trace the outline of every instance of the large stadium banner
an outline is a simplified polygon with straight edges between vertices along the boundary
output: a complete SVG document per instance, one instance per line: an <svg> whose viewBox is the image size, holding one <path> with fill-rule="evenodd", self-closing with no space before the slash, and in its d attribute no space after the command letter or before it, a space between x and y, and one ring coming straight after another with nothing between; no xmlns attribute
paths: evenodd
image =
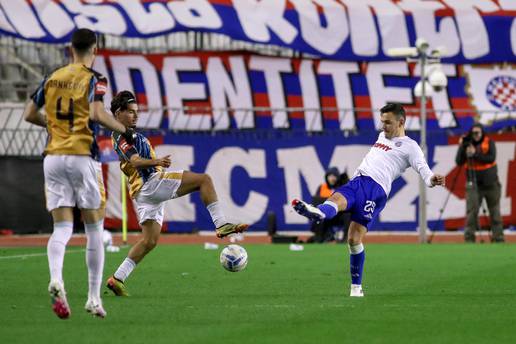
<svg viewBox="0 0 516 344"><path fill-rule="evenodd" d="M94 1L64 0L59 1L43 0L0 0L0 32L27 40L54 43L68 42L71 34L77 27L88 27L100 33L129 37L151 37L176 32L195 31L220 33L235 39L254 43L278 45L324 58L344 60L377 61L388 60L386 53L389 48L411 46L418 37L425 38L432 47L445 46L445 63L474 63L514 61L516 49L516 2L512 0L290 0L192 0L177 1L147 0Z"/></svg>
<svg viewBox="0 0 516 344"><path fill-rule="evenodd" d="M309 230L307 219L298 215L291 209L290 201L297 196L309 201L317 188L324 180L325 170L333 166L351 176L375 141L378 134L344 136L340 133L313 135L300 131L284 132L270 131L248 131L230 135L223 133L170 133L149 136L158 156L172 154L172 170L188 170L210 174L217 190L220 202L229 220L251 223L251 230L264 231L267 227L267 214L275 213L279 230ZM458 137L449 137L445 134L437 134L432 137L429 147L428 162L433 171L446 176L446 187L428 188L428 211L429 228L436 230L463 227L466 210L465 199L465 169L455 165ZM395 181L386 206L371 230L400 230L413 231L417 226L419 188L418 183L420 178L414 170L409 169ZM496 140L498 173L502 187L501 212L505 224L516 224L516 160L516 134L491 135ZM197 193L166 202L164 222L170 232L190 232L195 229L204 230L214 229L209 216ZM119 164L111 146L111 139L101 139L99 145L103 154L107 199L107 226L119 227L122 211ZM130 228L138 229L133 203L128 201Z"/></svg>
<svg viewBox="0 0 516 344"><path fill-rule="evenodd" d="M134 91L140 104L144 108L139 119L139 127L176 130L279 129L300 129L308 131L341 130L374 131L380 127L379 109L388 102L401 102L408 111L407 129L420 130L419 112L420 104L412 91L419 79L419 66L401 61L379 62L349 62L329 60L267 57L242 52L224 53L129 54L103 50L95 61L94 69L108 77L110 86L106 101L108 104L114 92L126 89ZM433 92L427 107L429 112L428 129L432 132L455 130L459 132L467 131L476 119L492 129L516 124L516 71L512 65L463 65L443 64L443 70L448 78L448 86L440 92Z"/></svg>

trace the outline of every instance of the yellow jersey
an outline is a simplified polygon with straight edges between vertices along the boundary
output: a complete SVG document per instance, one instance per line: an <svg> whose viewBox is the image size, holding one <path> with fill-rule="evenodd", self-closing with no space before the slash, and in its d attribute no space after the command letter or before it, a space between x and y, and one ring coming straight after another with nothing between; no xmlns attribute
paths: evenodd
<svg viewBox="0 0 516 344"><path fill-rule="evenodd" d="M97 72L81 64L70 64L56 70L46 77L31 97L34 102L39 108L43 108L46 114L48 138L44 154L57 155L88 155L98 160L98 148L95 138L97 124L90 120L89 108L91 102L102 101L107 88L107 79Z"/></svg>

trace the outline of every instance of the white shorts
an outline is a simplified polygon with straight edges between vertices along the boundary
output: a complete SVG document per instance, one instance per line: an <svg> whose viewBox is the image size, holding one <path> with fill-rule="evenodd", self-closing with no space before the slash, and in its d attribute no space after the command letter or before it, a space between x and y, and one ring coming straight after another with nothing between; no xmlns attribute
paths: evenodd
<svg viewBox="0 0 516 344"><path fill-rule="evenodd" d="M177 197L177 191L181 185L183 170L177 171L154 173L145 183L138 193L135 201L138 218L140 224L148 220L152 220L162 225L164 212L164 202L173 199Z"/></svg>
<svg viewBox="0 0 516 344"><path fill-rule="evenodd" d="M47 209L51 211L57 208L64 207L73 207L77 205L80 209L97 209L104 208L105 204L105 192L102 174L101 164L88 156L70 155L47 155L44 159L45 192Z"/></svg>

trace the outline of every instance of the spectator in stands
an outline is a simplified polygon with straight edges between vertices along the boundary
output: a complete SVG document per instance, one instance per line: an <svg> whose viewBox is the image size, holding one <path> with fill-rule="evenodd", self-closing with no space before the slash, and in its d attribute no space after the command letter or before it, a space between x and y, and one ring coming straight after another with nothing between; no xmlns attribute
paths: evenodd
<svg viewBox="0 0 516 344"><path fill-rule="evenodd" d="M54 224L53 233L48 241L47 251L50 273L49 291L53 310L59 318L68 318L71 312L67 301L62 272L65 250L67 244L73 233L73 209L76 205L80 208L84 221L87 240L86 258L88 270L89 290L85 310L98 317L105 317L106 313L102 305L100 293L104 263L104 249L102 240L105 200L105 194L100 163L98 161L98 148L95 138L97 124L91 121L98 122L109 129L121 133L128 140L132 140L133 131L114 119L104 108L103 98L107 88L107 79L97 72L91 69L96 53L96 34L88 29L79 29L72 34L71 41L72 63L57 69L44 79L27 104L24 113L25 120L36 125L48 128L49 139L45 149L44 170L47 209L51 212ZM39 111L43 108L46 115Z"/></svg>
<svg viewBox="0 0 516 344"><path fill-rule="evenodd" d="M479 228L478 217L479 209L484 198L485 199L489 210L491 230L492 234L491 239L492 242L504 242L504 238L502 221L500 210L501 187L498 176L496 160L496 147L494 141L489 138L485 133L481 124L475 124L468 133L459 140L459 147L456 157L456 163L459 165L465 165L467 175L466 198L467 217L464 235L466 242L475 242L475 233Z"/></svg>
<svg viewBox="0 0 516 344"><path fill-rule="evenodd" d="M350 212L346 211L341 211L333 218L317 223L312 222L311 230L315 235L307 241L310 242L321 243L335 241L333 240L343 241L347 240L347 232L350 221ZM324 203L332 194L336 188L346 184L349 180L347 173L340 174L338 169L335 167L330 167L325 174L325 182L320 185L313 197L312 202L313 205L318 205ZM342 236L338 238L340 232Z"/></svg>

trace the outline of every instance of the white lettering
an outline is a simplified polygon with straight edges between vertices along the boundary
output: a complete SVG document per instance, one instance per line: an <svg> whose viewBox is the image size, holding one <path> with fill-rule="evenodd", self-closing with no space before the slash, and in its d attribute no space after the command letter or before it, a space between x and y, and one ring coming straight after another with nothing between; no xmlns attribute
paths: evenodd
<svg viewBox="0 0 516 344"><path fill-rule="evenodd" d="M254 128L254 117L252 111L244 109L249 109L253 107L252 98L252 94L244 61L241 56L231 56L229 60L231 75L226 71L220 57L212 57L208 59L206 70L211 103L214 108L214 129L226 129L230 126L228 110L218 110L228 107L228 102L230 108L237 109L233 113L236 124L238 128Z"/></svg>
<svg viewBox="0 0 516 344"><path fill-rule="evenodd" d="M489 36L482 17L478 11L487 12L493 12L499 10L498 6L493 1L479 0L443 0L447 5L454 9L456 22L459 30L459 34L461 38L463 54L466 58L471 59L482 57L490 52L489 45Z"/></svg>
<svg viewBox="0 0 516 344"><path fill-rule="evenodd" d="M458 32L453 18L449 17L444 17L440 18L439 25L436 25L435 11L446 8L441 2L435 1L411 0L403 0L397 3L403 10L412 12L412 16L414 21L416 36L426 39L431 47L445 46L446 50L443 56L454 56L459 53L461 44Z"/></svg>
<svg viewBox="0 0 516 344"><path fill-rule="evenodd" d="M448 94L448 89L444 88L441 92L434 92L434 95L432 97L433 108L437 111L435 114L437 118L439 126L442 128L456 127L457 123L454 116L452 110L451 112L450 98ZM443 64L442 69L447 77L456 77L456 69L454 65L448 64Z"/></svg>
<svg viewBox="0 0 516 344"><path fill-rule="evenodd" d="M234 168L239 167L244 168L251 178L266 178L266 172L265 151L257 149L251 149L248 151L238 147L226 147L219 150L213 154L206 168L206 173L212 177L218 193L219 200L229 221L236 222L250 223L251 224L257 222L265 214L269 200L267 196L251 190L244 205L240 206L234 202L231 196L231 186L237 187L240 193L245 192L245 184L236 182L231 180L231 173Z"/></svg>
<svg viewBox="0 0 516 344"><path fill-rule="evenodd" d="M497 157L496 160L498 167L498 172L499 178L502 182L501 196L500 203L500 210L502 216L506 216L511 214L512 204L512 198L508 194L508 187L511 179L513 180L514 176L509 174L510 163L514 161L516 146L516 142L496 142Z"/></svg>
<svg viewBox="0 0 516 344"><path fill-rule="evenodd" d="M270 36L269 29L273 31L283 42L290 43L294 40L298 33L296 28L286 20L283 16L285 10L286 0L233 0L233 5L236 11L245 34L251 39L260 42L270 42Z"/></svg>
<svg viewBox="0 0 516 344"><path fill-rule="evenodd" d="M43 37L46 35L29 5L28 2L24 1L0 0L0 8L2 8L9 21L16 30L18 34L25 38L38 38Z"/></svg>
<svg viewBox="0 0 516 344"><path fill-rule="evenodd" d="M290 0L298 12L299 16L301 32L304 39L307 43L319 51L325 54L331 55L337 52L347 38L349 33L348 23L345 9L338 2L331 0L313 0L315 3L303 0ZM316 4L322 7L326 21L325 28L321 25L318 11Z"/></svg>
<svg viewBox="0 0 516 344"><path fill-rule="evenodd" d="M16 32L14 28L12 27L4 13L3 9L0 6L0 29L6 31L13 33L15 33Z"/></svg>
<svg viewBox="0 0 516 344"><path fill-rule="evenodd" d="M372 108L376 110L381 108L388 102L396 102L408 104L412 102L412 89L405 87L386 86L384 82L384 77L389 75L402 76L408 76L409 74L407 63L399 61L400 62L388 62L370 63L367 69L366 76ZM381 126L380 116L378 112L374 112L374 119L376 128L379 129Z"/></svg>
<svg viewBox="0 0 516 344"><path fill-rule="evenodd" d="M351 35L351 46L354 53L361 56L374 56L378 54L379 49L379 45L376 27L373 15L367 5L363 5L359 2L351 0L341 0L346 6L348 11Z"/></svg>
<svg viewBox="0 0 516 344"><path fill-rule="evenodd" d="M516 10L516 2L513 0L498 0L498 3L500 7L504 10L510 11L512 10Z"/></svg>
<svg viewBox="0 0 516 344"><path fill-rule="evenodd" d="M348 145L336 146L333 152L330 162L329 166L333 166L338 168L341 173L346 172L349 178L351 178L367 153L368 153L371 148L369 145L365 145ZM375 143L373 141L371 144Z"/></svg>
<svg viewBox="0 0 516 344"><path fill-rule="evenodd" d="M516 54L516 19L513 19L513 20L510 31L511 43L512 51L515 56Z"/></svg>
<svg viewBox="0 0 516 344"><path fill-rule="evenodd" d="M300 64L299 77L304 109L305 107L305 127L307 131L322 131L322 118L320 108L318 87L312 60L302 60Z"/></svg>
<svg viewBox="0 0 516 344"><path fill-rule="evenodd" d="M60 38L65 36L75 28L75 25L73 21L69 16L63 9L62 7L51 1L43 0L33 0L32 3L37 12L42 23L50 34L56 38Z"/></svg>
<svg viewBox="0 0 516 344"><path fill-rule="evenodd" d="M396 192L391 192L390 197L384 209L380 214L380 221L385 222L412 222L416 220L416 206L414 202L419 193L418 185L419 175L412 169L410 169L402 175L403 179L406 183L401 189Z"/></svg>
<svg viewBox="0 0 516 344"><path fill-rule="evenodd" d="M287 59L263 57L259 56L252 56L249 63L249 68L253 70L258 70L263 71L267 87L267 94L270 101L270 105L273 110L273 126L276 128L289 128L288 114L283 110L286 106L285 95L282 80L281 73L288 73L292 72L291 60Z"/></svg>
<svg viewBox="0 0 516 344"><path fill-rule="evenodd" d="M405 20L405 16L399 7L389 0L364 0L360 1L346 0L341 1L346 4L349 13L351 30L351 41L353 52L358 55L367 56L373 56L379 53L379 45L374 16L370 9L374 9L379 26L380 34L382 38L382 48L384 53L390 48L409 45L408 34Z"/></svg>
<svg viewBox="0 0 516 344"><path fill-rule="evenodd" d="M441 209L443 209L442 219L463 217L466 211L464 200L459 199L453 192L457 190L457 172L464 173L463 169L452 172L456 166L455 161L455 157L458 147L455 145L448 145L444 146L435 146L433 157L434 164L431 169L434 173L450 177L447 180L451 179L452 184L455 180L455 185L451 184L444 187L439 187L427 188L427 214L428 220L435 220L439 219ZM415 205L415 198L405 200ZM418 192L418 184L414 184L413 188ZM414 172L416 176L416 182L419 183L419 176ZM449 198L446 205L444 203L449 194ZM405 189L411 186L405 185ZM406 172L403 176L405 180ZM415 213L414 218L415 221Z"/></svg>
<svg viewBox="0 0 516 344"><path fill-rule="evenodd" d="M197 110L195 114L185 114L183 107L183 100L193 100L197 99L205 100L207 95L204 83L181 83L178 74L183 71L188 71L193 72L198 71L202 72L200 61L198 57L169 57L164 59L162 75L164 80L165 92L168 104L172 109L169 109L168 113L170 129L188 130L206 130L212 127L211 121L212 119L210 114L199 114Z"/></svg>
<svg viewBox="0 0 516 344"><path fill-rule="evenodd" d="M122 0L117 2L125 11L127 13L135 27L138 31L144 34L148 34L166 31L175 27L175 21L165 4L158 2L152 3L145 7L143 5L139 0Z"/></svg>
<svg viewBox="0 0 516 344"><path fill-rule="evenodd" d="M307 219L293 212L290 203L293 198L299 197L303 198L301 182L302 177L305 181L309 190L310 196L314 194L319 186L324 180L325 171L319 159L316 151L313 146L306 146L292 149L277 149L277 156L278 166L284 169L287 203L283 207L283 212L286 224L300 224L307 223Z"/></svg>
<svg viewBox="0 0 516 344"><path fill-rule="evenodd" d="M351 129L355 128L355 119L351 110L353 107L353 99L351 89L351 85L349 77L349 74L358 73L359 71L358 63L350 62L322 61L319 63L318 74L331 74L335 92L335 98L337 103L337 107L344 110L339 110L339 120L341 129Z"/></svg>
<svg viewBox="0 0 516 344"><path fill-rule="evenodd" d="M76 25L83 28L88 28L94 31L102 32L108 34L123 35L127 28L125 20L119 11L114 6L107 5L91 4L93 5L84 4L78 0L62 0L61 3L72 13L77 14L74 18Z"/></svg>
<svg viewBox="0 0 516 344"><path fill-rule="evenodd" d="M211 4L205 0L187 0L183 1L174 1L167 4L169 8L179 23L187 27L194 28L207 28L216 29L222 27L222 22L219 16Z"/></svg>
<svg viewBox="0 0 516 344"><path fill-rule="evenodd" d="M140 111L137 126L147 128L159 128L161 124L163 102L162 104L161 94L157 72L152 64L142 55L137 55L119 56L113 55L110 58L115 83L119 91L124 90L128 90L134 93L134 88L133 81L131 77L131 71L138 70L141 74L147 99L147 104L140 104L141 107L148 107L148 111Z"/></svg>
<svg viewBox="0 0 516 344"><path fill-rule="evenodd" d="M435 115L438 121L439 126L442 128L456 127L457 123L453 114L450 103L447 88L445 88L438 92L432 92L431 98L432 100L433 108L436 112L435 111ZM442 70L447 77L456 77L456 69L455 65L447 64L442 64ZM420 130L420 125L419 116L414 120L410 121L410 128L413 130ZM420 66L421 65L417 64L414 69L414 76L420 76Z"/></svg>

